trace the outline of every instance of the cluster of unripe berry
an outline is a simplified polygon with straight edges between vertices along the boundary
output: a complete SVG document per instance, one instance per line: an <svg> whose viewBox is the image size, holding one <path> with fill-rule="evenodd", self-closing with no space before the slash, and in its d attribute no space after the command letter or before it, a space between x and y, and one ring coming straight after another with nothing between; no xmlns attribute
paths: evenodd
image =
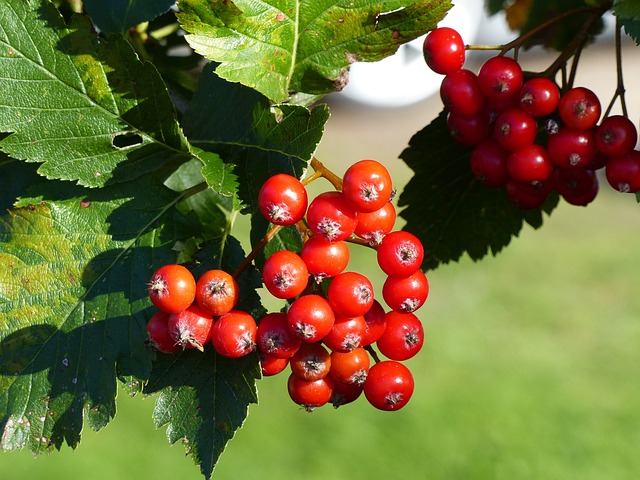
<svg viewBox="0 0 640 480"><path fill-rule="evenodd" d="M169 353L186 348L203 349L209 340L220 355L234 359L258 350L263 376L275 375L289 368L288 391L293 401L308 410L330 403L336 407L356 400L362 393L374 407L384 410L396 410L403 407L413 395L414 382L411 372L403 362L417 354L424 342L424 327L414 312L424 304L430 290L427 278L420 268L424 257L423 245L418 238L406 231L395 230L396 212L392 202L393 192L391 176L382 164L373 160L362 160L349 167L341 179L320 165L316 177L328 177L337 189L320 193L310 202L305 184L293 176L281 174L270 177L260 189L258 207L272 225L268 236L283 227L295 225L304 241L300 251L280 250L267 257L261 270L264 286L271 295L287 302L282 311L268 313L256 322L250 314L236 309L238 286L233 276L221 270L209 270L196 281L188 269L180 265L164 265L153 274L148 289L151 301L160 311L148 322L149 342L162 352ZM374 296L374 287L365 274L347 270L351 252L348 241L376 250L377 263L386 276L382 289L382 298L389 311Z"/></svg>
<svg viewBox="0 0 640 480"><path fill-rule="evenodd" d="M515 59L502 55L491 57L483 63L477 74L464 68L466 50L459 33L448 27L434 29L425 39L423 50L426 63L434 72L444 75L439 93L447 111L447 125L454 140L473 149L470 159L470 168L476 178L489 187L503 188L516 205L523 209L536 208L542 205L554 188L569 204L586 205L596 198L599 186L596 171L604 167L607 182L617 191L634 193L640 190L640 152L635 149L638 136L635 125L624 115L611 115L601 120L601 104L595 93L586 87L573 87L562 91L552 79L542 76L525 77L521 67Z"/></svg>

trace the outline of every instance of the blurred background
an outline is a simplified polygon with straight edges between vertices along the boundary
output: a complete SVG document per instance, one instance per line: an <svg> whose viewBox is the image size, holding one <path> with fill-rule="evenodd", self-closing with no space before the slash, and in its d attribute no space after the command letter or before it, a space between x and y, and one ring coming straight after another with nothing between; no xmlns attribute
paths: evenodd
<svg viewBox="0 0 640 480"><path fill-rule="evenodd" d="M364 399L336 410L327 406L308 414L288 399L285 374L258 382L260 404L251 406L247 421L224 452L212 477L217 480L298 478L308 480L439 479L536 479L627 480L638 479L640 434L640 294L640 257L637 253L640 225L635 197L617 193L603 183L596 201L585 208L561 203L539 231L526 228L500 255L474 263L466 258L428 273L431 286L430 298L418 314L425 324L426 340L422 353L408 362L417 382L414 397L404 409L391 413L375 411ZM347 91L328 97L332 115L317 157L339 174L358 159L375 158L389 167L400 190L412 173L398 158L413 134L430 122L442 108L436 91L441 78L408 83L412 71L427 70L421 57L406 47L381 70L354 72ZM130 398L121 391L117 418L98 434L85 427L80 447L36 458L26 451L0 454L0 478L22 480L27 478L112 480L151 478L158 480L203 478L180 445L168 446L163 429L155 430L151 418L155 398ZM577 82L595 90L605 104L613 94L616 73L610 34L605 32L598 45L584 53ZM467 34L466 43L501 43L510 35L500 18L484 19L481 11L469 6L454 23ZM638 74L637 51L626 54L627 99L635 121L640 110L639 94L632 81ZM383 278L368 249L353 246L352 269L368 273L374 284L381 286ZM520 58L526 69L540 70L553 60L552 55L531 50ZM391 87L365 88L374 78L391 81ZM480 55L469 59L469 68L481 60Z"/></svg>

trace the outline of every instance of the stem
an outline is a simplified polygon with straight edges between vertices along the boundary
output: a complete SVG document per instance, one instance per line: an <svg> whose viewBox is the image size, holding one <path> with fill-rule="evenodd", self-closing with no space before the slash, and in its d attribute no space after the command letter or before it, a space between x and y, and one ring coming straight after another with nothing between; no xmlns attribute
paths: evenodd
<svg viewBox="0 0 640 480"><path fill-rule="evenodd" d="M370 345L368 345L363 348L366 350L367 350L373 359L375 363L379 363L380 361L380 359L377 353L374 348Z"/></svg>
<svg viewBox="0 0 640 480"><path fill-rule="evenodd" d="M314 156L311 161L311 166L315 172L320 173L320 175L329 181L337 191L342 191L342 179L334 173L329 169L321 162Z"/></svg>
<svg viewBox="0 0 640 480"><path fill-rule="evenodd" d="M252 250L238 267L232 275L234 278L238 278L243 272L253 261L257 256L264 248L275 236L280 230L283 227L279 225L273 225L262 238L254 247Z"/></svg>
<svg viewBox="0 0 640 480"><path fill-rule="evenodd" d="M617 17L616 18L615 41L617 85L614 95L605 112L604 113L603 118L607 118L611 111L616 101L619 97L622 110L622 114L626 117L628 117L628 111L626 103L624 82L623 77L621 39L621 26Z"/></svg>

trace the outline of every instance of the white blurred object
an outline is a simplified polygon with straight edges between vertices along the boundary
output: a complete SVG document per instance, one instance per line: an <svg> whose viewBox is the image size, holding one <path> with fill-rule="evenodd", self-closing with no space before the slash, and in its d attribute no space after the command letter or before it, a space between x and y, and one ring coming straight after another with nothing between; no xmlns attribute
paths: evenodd
<svg viewBox="0 0 640 480"><path fill-rule="evenodd" d="M424 35L400 47L395 54L378 62L353 64L350 68L349 83L341 94L350 100L378 107L401 107L420 101L437 92L443 76L432 72L427 66L423 58L422 47ZM485 13L482 0L458 0L438 25L454 28L459 32L465 44L474 43Z"/></svg>

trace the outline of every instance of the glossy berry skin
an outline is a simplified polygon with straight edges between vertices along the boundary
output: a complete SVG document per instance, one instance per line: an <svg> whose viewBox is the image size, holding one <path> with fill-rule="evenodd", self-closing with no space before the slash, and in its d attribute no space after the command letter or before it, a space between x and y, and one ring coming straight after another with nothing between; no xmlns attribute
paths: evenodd
<svg viewBox="0 0 640 480"><path fill-rule="evenodd" d="M216 320L211 329L211 341L217 353L228 358L239 358L246 355L255 350L257 335L257 326L255 321L251 315L246 312L239 310L232 310Z"/></svg>
<svg viewBox="0 0 640 480"><path fill-rule="evenodd" d="M214 316L220 316L225 314L232 310L237 304L239 297L239 287L237 281L228 273L222 270L216 269L206 271L200 276L196 284L196 300L199 306Z"/></svg>
<svg viewBox="0 0 640 480"><path fill-rule="evenodd" d="M489 117L485 112L480 112L479 114L468 117L464 117L450 112L447 117L447 126L453 140L464 146L473 147L490 138L492 134L492 129Z"/></svg>
<svg viewBox="0 0 640 480"><path fill-rule="evenodd" d="M268 291L275 297L281 299L291 299L301 294L307 286L309 274L306 264L299 255L288 250L281 250L272 254L264 263L262 274L264 284Z"/></svg>
<svg viewBox="0 0 640 480"><path fill-rule="evenodd" d="M210 333L213 322L213 317L198 306L197 303L193 303L187 309L170 315L168 321L168 327L169 333L177 345L184 349L188 348L192 348L204 351L204 346L210 339Z"/></svg>
<svg viewBox="0 0 640 480"><path fill-rule="evenodd" d="M511 180L505 185L505 190L510 200L518 209L525 210L533 209L541 207L546 201L550 193L553 188L546 183L542 185L535 186L530 184L526 184Z"/></svg>
<svg viewBox="0 0 640 480"><path fill-rule="evenodd" d="M161 311L154 314L148 322L146 327L148 335L148 344L155 348L162 353L173 353L181 350L182 349L169 334L168 325L169 314Z"/></svg>
<svg viewBox="0 0 640 480"><path fill-rule="evenodd" d="M301 345L302 340L291 331L289 327L287 314L280 312L270 312L261 319L258 325L256 342L259 351L266 355L278 358L288 358L292 357Z"/></svg>
<svg viewBox="0 0 640 480"><path fill-rule="evenodd" d="M343 176L342 183L342 194L349 204L358 212L372 212L381 208L390 200L393 191L392 180L387 168L379 162L374 160L360 160L349 167Z"/></svg>
<svg viewBox="0 0 640 480"><path fill-rule="evenodd" d="M585 87L573 87L562 95L558 106L558 112L564 125L569 128L586 130L595 127L599 119L601 112L601 105L596 93Z"/></svg>
<svg viewBox="0 0 640 480"><path fill-rule="evenodd" d="M595 137L597 149L603 154L609 157L625 155L635 148L638 140L638 135L637 130L633 122L626 117L621 115L612 115L603 120L597 128Z"/></svg>
<svg viewBox="0 0 640 480"><path fill-rule="evenodd" d="M560 98L560 91L557 85L550 79L543 77L535 77L526 81L523 85L520 92L519 105L522 110L535 117L542 117L550 115L555 111L558 106Z"/></svg>
<svg viewBox="0 0 640 480"><path fill-rule="evenodd" d="M553 164L546 149L539 145L533 144L511 153L507 160L507 170L510 178L518 182L535 185L546 182L550 177L553 171Z"/></svg>
<svg viewBox="0 0 640 480"><path fill-rule="evenodd" d="M371 308L374 300L374 291L373 286L370 280L362 274L355 272L343 272L332 279L327 290L327 298L330 305L336 316L352 317L363 315Z"/></svg>
<svg viewBox="0 0 640 480"><path fill-rule="evenodd" d="M325 278L333 277L343 272L347 266L350 258L350 251L348 246L345 241L329 242L325 241L323 238L314 236L308 239L303 246L301 251L300 256L306 265L309 273L319 281Z"/></svg>
<svg viewBox="0 0 640 480"><path fill-rule="evenodd" d="M392 411L399 410L407 404L413 395L414 389L414 379L409 369L403 364L397 361L387 360L375 364L370 369L363 389L365 396L371 405L378 409L385 411Z"/></svg>
<svg viewBox="0 0 640 480"><path fill-rule="evenodd" d="M341 352L333 351L331 354L331 368L329 373L336 383L342 383L362 385L366 379L370 366L370 357L366 350L362 347L358 347L348 352Z"/></svg>
<svg viewBox="0 0 640 480"><path fill-rule="evenodd" d="M577 130L563 127L556 133L548 137L547 144L547 150L552 161L558 168L587 168L595 158L597 151L595 133L594 129L584 130Z"/></svg>
<svg viewBox="0 0 640 480"><path fill-rule="evenodd" d="M331 396L330 403L336 408L351 403L358 399L361 395L363 390L363 384L345 383L334 381L332 397Z"/></svg>
<svg viewBox="0 0 640 480"><path fill-rule="evenodd" d="M303 341L311 343L320 341L323 337L329 333L335 321L335 314L328 301L319 295L315 294L308 294L300 297L292 303L287 313L287 320L289 328L292 333Z"/></svg>
<svg viewBox="0 0 640 480"><path fill-rule="evenodd" d="M292 373L302 380L311 381L315 381L323 378L328 375L331 367L332 361L329 351L320 343L303 343L299 349L290 360L290 366Z"/></svg>
<svg viewBox="0 0 640 480"><path fill-rule="evenodd" d="M485 103L485 98L479 86L477 75L469 70L465 69L458 69L446 75L441 84L439 92L443 104L448 111L460 116L467 117L473 116L479 114L482 110Z"/></svg>
<svg viewBox="0 0 640 480"><path fill-rule="evenodd" d="M426 36L423 45L423 55L426 63L430 69L439 74L445 75L459 69L464 65L466 52L464 43L459 33L454 29L447 27L441 27L433 30Z"/></svg>
<svg viewBox="0 0 640 480"><path fill-rule="evenodd" d="M420 269L408 277L387 277L383 285L382 292L383 299L392 310L404 313L410 313L415 311L421 307L427 299L429 291L429 283L424 273Z"/></svg>
<svg viewBox="0 0 640 480"><path fill-rule="evenodd" d="M375 211L367 213L358 213L358 219L354 233L359 237L367 241L372 245L376 245L380 243L385 236L393 230L397 216L395 206L388 201L383 207Z"/></svg>
<svg viewBox="0 0 640 480"><path fill-rule="evenodd" d="M509 152L502 147L493 139L483 142L475 147L470 156L470 168L475 178L487 186L493 188L503 187L509 179L507 168L507 160Z"/></svg>
<svg viewBox="0 0 640 480"><path fill-rule="evenodd" d="M328 376L315 381L307 381L303 380L291 373L288 379L287 386L290 397L295 403L301 405L305 410L310 411L326 404L330 401L333 391L333 380Z"/></svg>
<svg viewBox="0 0 640 480"><path fill-rule="evenodd" d="M261 212L271 223L285 226L294 224L301 220L305 214L308 202L308 195L305 186L296 178L287 174L276 174L268 179L263 185L259 193L258 200L258 205Z"/></svg>
<svg viewBox="0 0 640 480"><path fill-rule="evenodd" d="M387 275L399 277L408 277L417 271L420 267L424 258L424 248L419 238L409 232L400 230L389 233L377 248L377 261L380 267Z"/></svg>
<svg viewBox="0 0 640 480"><path fill-rule="evenodd" d="M557 171L557 178L555 183L555 187L558 193L562 196L564 200L573 205L580 206L585 206L593 201L596 197L599 189L599 185L597 177L593 170L585 169L561 169Z"/></svg>
<svg viewBox="0 0 640 480"><path fill-rule="evenodd" d="M512 108L506 110L498 115L494 124L494 137L500 146L509 151L515 151L533 144L538 132L538 127L535 118L518 108Z"/></svg>
<svg viewBox="0 0 640 480"><path fill-rule="evenodd" d="M366 323L363 316L345 317L336 316L332 329L323 337L322 341L327 347L333 351L342 352L348 352L360 346L366 331Z"/></svg>
<svg viewBox="0 0 640 480"><path fill-rule="evenodd" d="M479 85L481 90L486 97L491 100L504 100L515 97L519 94L523 84L523 73L521 67L514 59L503 56L496 56L486 60L479 70L478 77Z"/></svg>
<svg viewBox="0 0 640 480"><path fill-rule="evenodd" d="M312 200L307 211L307 221L310 229L313 233L329 242L341 241L347 239L355 230L358 213L350 204L346 199L341 192L333 191L328 191L320 194Z"/></svg>
<svg viewBox="0 0 640 480"><path fill-rule="evenodd" d="M264 377L273 376L278 374L282 372L286 369L289 364L289 359L285 358L280 358L267 355L261 354L260 359L261 372Z"/></svg>
<svg viewBox="0 0 640 480"><path fill-rule="evenodd" d="M383 333L386 327L386 313L382 305L379 301L375 300L372 306L364 316L366 327L365 333L360 346L366 346L375 343Z"/></svg>
<svg viewBox="0 0 640 480"><path fill-rule="evenodd" d="M167 264L157 269L152 276L148 287L148 291L150 299L154 306L160 310L167 313L177 313L189 307L194 302L196 291L196 283L194 278L190 271L184 266L176 264Z"/></svg>
<svg viewBox="0 0 640 480"><path fill-rule="evenodd" d="M386 313L386 328L384 333L378 340L376 344L381 354L392 360L403 361L414 357L422 348L424 341L424 330L421 321L413 313L401 313L394 311Z"/></svg>
<svg viewBox="0 0 640 480"><path fill-rule="evenodd" d="M623 156L610 158L605 168L605 173L607 181L614 189L624 193L637 193L640 189L640 151L634 150Z"/></svg>

